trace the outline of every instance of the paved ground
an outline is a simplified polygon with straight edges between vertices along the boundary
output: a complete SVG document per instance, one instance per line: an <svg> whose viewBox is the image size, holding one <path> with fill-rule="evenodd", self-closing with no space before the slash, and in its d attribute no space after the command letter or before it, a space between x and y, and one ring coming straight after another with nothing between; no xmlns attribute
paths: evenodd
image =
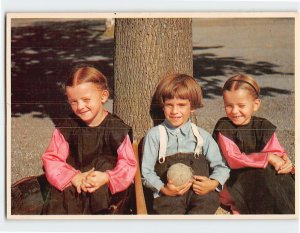
<svg viewBox="0 0 300 233"><path fill-rule="evenodd" d="M65 114L67 106L65 103L61 85L64 79L65 72L71 63L84 61L94 64L98 63L105 74L111 79L113 72L112 60L113 50L113 39L103 36L104 26L104 20L70 20L62 22L58 21L19 20L12 23L12 102L10 106L12 110L11 125L11 183L23 177L42 173L41 155L49 143L54 127L54 122ZM294 24L293 19L260 19L199 19L193 21L194 67L194 74L203 87L204 95L204 108L199 111L197 117L199 125L211 132L217 119L224 115L220 90L226 78L238 72L244 72L254 76L262 87L263 103L257 115L265 117L269 119L278 126L278 137L294 161L295 149L294 139L295 131L294 42ZM107 108L112 109L112 101L110 101Z"/></svg>

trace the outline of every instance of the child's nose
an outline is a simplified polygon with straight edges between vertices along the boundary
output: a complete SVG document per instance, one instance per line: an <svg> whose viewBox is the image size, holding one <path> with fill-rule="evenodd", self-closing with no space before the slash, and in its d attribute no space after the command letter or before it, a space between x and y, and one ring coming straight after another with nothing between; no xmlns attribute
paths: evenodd
<svg viewBox="0 0 300 233"><path fill-rule="evenodd" d="M84 108L84 102L82 101L78 101L77 106L78 109L80 109Z"/></svg>
<svg viewBox="0 0 300 233"><path fill-rule="evenodd" d="M171 114L172 112L173 114L178 112L178 107L177 106L173 106L171 110Z"/></svg>
<svg viewBox="0 0 300 233"><path fill-rule="evenodd" d="M234 113L238 112L238 107L236 106L235 105L232 109L233 114Z"/></svg>

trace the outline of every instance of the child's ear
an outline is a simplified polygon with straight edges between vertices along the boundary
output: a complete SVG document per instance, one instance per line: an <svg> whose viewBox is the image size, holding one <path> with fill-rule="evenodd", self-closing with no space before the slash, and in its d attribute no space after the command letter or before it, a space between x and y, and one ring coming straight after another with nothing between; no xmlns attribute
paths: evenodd
<svg viewBox="0 0 300 233"><path fill-rule="evenodd" d="M261 100L259 99L255 99L254 102L254 109L253 109L255 113L259 108L261 103Z"/></svg>
<svg viewBox="0 0 300 233"><path fill-rule="evenodd" d="M108 90L103 90L102 93L101 98L101 102L104 103L108 100L109 94Z"/></svg>

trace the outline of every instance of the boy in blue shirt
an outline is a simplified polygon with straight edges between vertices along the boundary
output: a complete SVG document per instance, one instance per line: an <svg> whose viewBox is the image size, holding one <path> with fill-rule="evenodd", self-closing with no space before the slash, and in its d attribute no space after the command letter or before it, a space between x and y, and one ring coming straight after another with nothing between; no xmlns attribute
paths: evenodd
<svg viewBox="0 0 300 233"><path fill-rule="evenodd" d="M194 78L184 74L174 74L167 77L160 82L157 88L156 94L156 98L163 110L165 118L163 123L150 129L144 139L144 146L142 166L143 185L152 190L154 199L153 204L153 209L156 214L214 214L219 206L219 200L218 193L229 176L229 169L226 165L221 155L217 144L209 133L194 124L190 122L190 116L196 108L202 107L202 95L201 88ZM167 180L166 175L169 167L176 163L182 163L191 167L195 174L193 179L180 186L176 186L172 184L172 180Z"/></svg>

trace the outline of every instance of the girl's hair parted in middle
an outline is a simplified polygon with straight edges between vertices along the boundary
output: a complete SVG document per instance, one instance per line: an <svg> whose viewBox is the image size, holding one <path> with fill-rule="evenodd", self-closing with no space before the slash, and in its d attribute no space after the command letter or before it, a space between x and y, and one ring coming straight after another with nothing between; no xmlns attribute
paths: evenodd
<svg viewBox="0 0 300 233"><path fill-rule="evenodd" d="M226 81L221 92L224 93L224 91L229 91L241 89L247 90L251 96L255 99L259 98L260 92L260 88L258 84L255 79L248 75L242 74L240 74L233 76Z"/></svg>
<svg viewBox="0 0 300 233"><path fill-rule="evenodd" d="M73 68L65 83L65 87L70 86L70 87L89 82L94 84L101 90L109 90L108 83L107 79L104 74L97 69L92 66L84 64L81 64L74 67Z"/></svg>

